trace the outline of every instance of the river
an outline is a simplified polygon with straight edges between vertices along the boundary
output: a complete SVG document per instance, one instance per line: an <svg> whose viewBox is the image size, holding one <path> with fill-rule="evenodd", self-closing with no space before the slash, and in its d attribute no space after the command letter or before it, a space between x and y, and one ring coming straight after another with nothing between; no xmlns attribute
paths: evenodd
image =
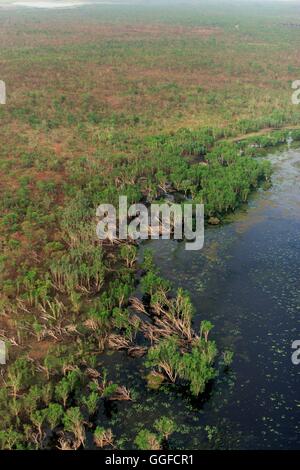
<svg viewBox="0 0 300 470"><path fill-rule="evenodd" d="M210 320L215 326L210 337L215 339L220 351L229 348L234 349L235 357L229 372L222 372L201 400L193 400L184 391L167 385L159 392L146 390L144 378L145 372L140 359L122 360L122 353L113 354L109 360L110 368L114 363L114 377L125 382L135 390L136 402L115 404L105 412L108 422L117 428L119 433L133 438L142 423L145 428L152 429L153 419L161 415L174 417L178 429L169 442L172 448L193 449L213 448L228 449L295 449L300 447L300 395L299 391L300 367L292 364L292 342L300 337L300 150L285 147L267 156L274 166L273 185L268 191L260 190L252 196L249 204L228 219L226 224L206 229L204 249L197 252L184 250L185 244L174 241L151 241L145 245L153 249L156 262L162 275L172 281L175 287L181 286L189 291L196 309L194 325L196 329L202 319ZM129 446L123 437L119 443L125 448Z"/></svg>

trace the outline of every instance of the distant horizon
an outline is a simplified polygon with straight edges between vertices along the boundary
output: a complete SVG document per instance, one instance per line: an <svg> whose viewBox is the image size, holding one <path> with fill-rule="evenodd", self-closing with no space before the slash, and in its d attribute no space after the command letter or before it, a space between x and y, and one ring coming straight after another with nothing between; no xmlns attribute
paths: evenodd
<svg viewBox="0 0 300 470"><path fill-rule="evenodd" d="M82 4L80 5L90 4L109 5L114 4L118 5L127 4L134 4L138 3L141 4L145 3L148 5L152 3L157 5L158 4L176 3L177 4L189 4L193 5L198 6L202 3L218 3L218 0L213 0L213 2L206 0L202 0L198 1L194 0L149 0L128 0L18 0L0 0L0 4L21 6L55 4L65 5L74 4ZM300 0L225 0L225 3L223 0L219 0L222 4L226 3L230 4L241 3L255 3L259 5L266 3L299 3L300 6Z"/></svg>

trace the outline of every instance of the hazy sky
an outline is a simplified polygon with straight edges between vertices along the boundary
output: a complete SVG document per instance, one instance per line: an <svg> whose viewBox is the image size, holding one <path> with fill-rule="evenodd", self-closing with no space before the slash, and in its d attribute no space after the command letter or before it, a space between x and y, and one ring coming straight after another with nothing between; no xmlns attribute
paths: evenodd
<svg viewBox="0 0 300 470"><path fill-rule="evenodd" d="M283 2L295 3L300 5L300 0L218 0L214 0L210 2L206 0L137 0L0 0L0 6L4 7L5 6L26 7L49 8L58 8L56 7L65 8L77 5L98 4L109 5L126 4L130 5L139 4L151 4L155 5L164 4L164 5L173 3L180 4L200 5L204 3L222 4L249 3L260 4L276 2L276 3Z"/></svg>

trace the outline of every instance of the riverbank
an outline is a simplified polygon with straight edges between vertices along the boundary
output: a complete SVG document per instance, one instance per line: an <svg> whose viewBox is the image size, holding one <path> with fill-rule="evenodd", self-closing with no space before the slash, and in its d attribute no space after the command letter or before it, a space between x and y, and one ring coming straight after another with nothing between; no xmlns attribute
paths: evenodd
<svg viewBox="0 0 300 470"><path fill-rule="evenodd" d="M101 368L101 350L128 350L129 357L143 356L147 353L152 366L152 376L147 379L149 383L155 381L168 394L170 390L162 373L161 364L166 361L169 349L173 361L176 356L175 346L161 341L165 334L178 334L181 339L183 330L188 342L193 338L193 342L198 341L196 332L191 330L192 306L187 295L180 291L174 296L169 297L170 285L156 273L156 269L150 258L144 261L144 275L140 281L147 303L129 300L136 287L137 253L133 246L120 249L105 245L85 254L83 242L90 243L93 238L83 239L79 237L82 211L78 213L77 230L72 208L75 202L78 211L79 196L66 208L64 214L73 214L72 233L77 237L71 243L66 255L56 261L52 258L50 270L56 291L70 295L72 316L68 321L66 317L61 297L56 294L55 303L46 297L51 291L31 290L31 297L22 299L24 308L28 301L36 313L43 312L44 320L33 317L32 330L35 340L32 347L28 336L18 345L28 350L28 355L8 363L6 385L2 393L2 408L8 422L14 422L14 408L18 409L18 416L23 416L21 427L29 420L47 431L47 439L44 431L40 431L35 446L57 446L77 447L83 445L89 433L81 427L82 440L75 436L75 441L57 441L61 431L61 422L68 422L68 416L75 413L80 424L87 412L90 422L96 430L95 412L102 402L105 406L122 401L132 401L134 393L132 389L119 382L114 382L110 366L108 372ZM205 143L212 135L206 131L202 144L197 143L196 149L201 148L201 158L212 160L209 165L191 163L192 176L197 168L218 167L227 168L236 162L255 161L248 154L248 149L244 146L242 155L238 146L233 159L232 146L219 147L216 151L204 152ZM182 375L183 382L193 384L191 390L203 394L206 381L211 381L217 370L214 365L216 357L216 346L209 340L201 354L208 354L207 372L188 379L188 373ZM180 190L183 171L189 171L188 155L182 156L193 142L194 134L187 133L188 140L180 146L175 160L180 166L180 180L176 179L176 190ZM101 252L104 260L109 251L117 267L113 279L101 294L105 276L102 265L97 259ZM12 439L13 445L21 446L24 438L20 426L17 431L12 428L9 434L2 437L4 448L8 445L8 438ZM159 158L171 144L171 150L177 143L173 136L170 141L160 141L161 150L155 141L155 149ZM155 325L155 315L161 311L168 318L167 312L172 310L173 301L175 310L168 322ZM138 339L141 332L149 339L157 336L157 346L153 348ZM151 323L145 322L131 312L131 307L143 314L150 313ZM259 167L266 168L261 162L249 165L256 172L250 176L257 178L260 173L256 171ZM72 252L80 247L83 251L78 266ZM170 361L167 371L168 381L177 374ZM10 393L16 394L8 414L6 404ZM83 277L83 265L89 259L89 277ZM195 355L189 345L182 360L186 361L190 354ZM51 378L52 392L48 391L44 378ZM208 334L213 325L204 321L203 326ZM220 148L227 152L220 162ZM46 398L43 407L40 398L45 394ZM46 344L48 351L44 357L43 349ZM28 278L32 286L38 281ZM178 323L182 318L185 331ZM84 295L78 295L78 284ZM12 344L12 335L5 338ZM24 408L30 406L30 415ZM194 380L204 381L197 385ZM56 417L52 426L53 412ZM65 215L64 224L69 223ZM170 161L165 157L165 165ZM173 393L178 393L175 385ZM69 264L72 268L72 273L68 269ZM229 163L224 165L225 157ZM92 377L95 385L90 382ZM145 391L146 382L143 378Z"/></svg>
<svg viewBox="0 0 300 470"><path fill-rule="evenodd" d="M228 378L221 377L203 406L196 412L203 429L207 426L212 427L213 437L209 444L215 448L256 449L298 449L300 440L299 427L299 402L296 391L299 383L299 368L293 365L291 359L292 343L299 333L299 292L297 280L299 276L299 226L300 222L299 203L299 149L282 147L267 156L273 167L272 188L252 195L248 206L231 218L231 223L206 230L205 247L197 256L189 256L180 244L165 244L163 251L160 243L152 242L151 247L162 274L176 285L182 286L190 292L192 301L197 306L195 329L203 315L215 324L213 334L220 348L231 347L234 351L234 360ZM204 435L202 443L198 441L199 447L208 441Z"/></svg>

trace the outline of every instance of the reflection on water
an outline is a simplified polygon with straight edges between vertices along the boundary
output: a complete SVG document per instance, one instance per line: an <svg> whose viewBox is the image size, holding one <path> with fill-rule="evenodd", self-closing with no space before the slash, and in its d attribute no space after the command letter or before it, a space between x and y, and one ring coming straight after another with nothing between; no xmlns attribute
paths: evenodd
<svg viewBox="0 0 300 470"><path fill-rule="evenodd" d="M195 322L196 330L201 319L210 319L215 325L213 334L221 350L228 347L234 349L235 357L231 370L226 373L222 372L205 396L198 401L192 400L184 390L168 386L159 391L150 391L145 388L145 369L141 359L131 359L121 353L114 353L103 358L103 365L107 367L111 378L126 385L134 391L135 401L115 404L109 409L99 410L99 421L110 426L118 439L117 444L124 448L132 447L133 438L141 428L153 429L153 422L159 416L169 416L176 420L177 430L170 440L171 447L177 449L228 448L249 449L272 448L300 448L300 403L299 388L300 366L291 365L292 341L300 338L300 292L299 288L300 270L300 194L299 187L300 167L300 151L290 149L268 156L274 167L273 186L269 191L260 191L253 196L248 207L232 217L230 223L207 229L204 250L189 252L184 250L184 243L173 241L155 241L147 243L154 251L156 261L164 276L172 280L175 286L182 286L190 291L197 312ZM207 425L213 438L208 439Z"/></svg>

